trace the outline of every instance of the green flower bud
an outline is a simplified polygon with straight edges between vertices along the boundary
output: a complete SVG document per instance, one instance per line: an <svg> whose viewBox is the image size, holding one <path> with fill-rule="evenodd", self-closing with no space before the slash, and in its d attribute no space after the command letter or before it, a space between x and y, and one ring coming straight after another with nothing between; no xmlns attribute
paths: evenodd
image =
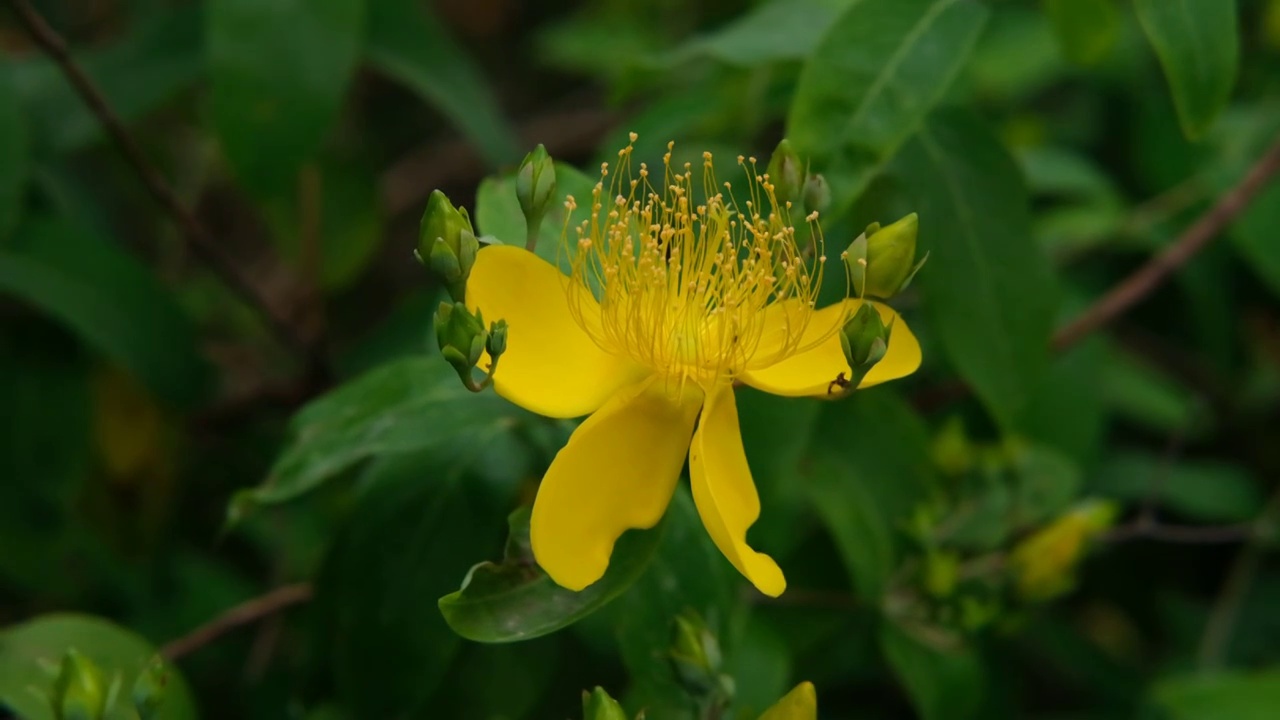
<svg viewBox="0 0 1280 720"><path fill-rule="evenodd" d="M505 320L500 319L491 324L486 343L485 348L491 358L495 359L505 351L507 342L508 325Z"/></svg>
<svg viewBox="0 0 1280 720"><path fill-rule="evenodd" d="M855 315L846 322L839 336L844 354L852 372L852 377L848 378L847 387L856 388L871 368L883 358L887 351L891 330L891 326L885 326L876 308L870 303L863 303Z"/></svg>
<svg viewBox="0 0 1280 720"><path fill-rule="evenodd" d="M421 221L418 246L415 252L418 258L443 280L451 296L456 301L464 300L466 282L479 249L479 244L468 214L464 208L455 208L443 193L436 189L431 195Z"/></svg>
<svg viewBox="0 0 1280 720"><path fill-rule="evenodd" d="M825 211L830 204L831 198L830 189L823 175L819 174L812 174L805 180L803 192L803 203L806 214Z"/></svg>
<svg viewBox="0 0 1280 720"><path fill-rule="evenodd" d="M543 219L555 200L556 186L555 164L543 145L539 144L535 149L527 154L518 169L515 182L517 196L531 236L536 235Z"/></svg>
<svg viewBox="0 0 1280 720"><path fill-rule="evenodd" d="M715 636L695 612L685 611L676 617L676 635L671 653L676 672L684 684L693 694L702 695L714 691L721 684L718 675L722 660L719 644Z"/></svg>
<svg viewBox="0 0 1280 720"><path fill-rule="evenodd" d="M444 358L455 370L464 383L470 385L472 381L471 372L480 359L488 341L488 335L485 331L482 318L478 312L474 315L460 302L452 303L442 302L435 315L435 328L438 344Z"/></svg>
<svg viewBox="0 0 1280 720"><path fill-rule="evenodd" d="M158 655L140 672L134 683L131 693L131 698L140 720L158 720L169 680L169 674L164 662Z"/></svg>
<svg viewBox="0 0 1280 720"><path fill-rule="evenodd" d="M788 202L799 201L804 191L805 181L805 169L798 155L788 140L784 138L776 147L766 171L774 188L774 195L779 204L784 205Z"/></svg>
<svg viewBox="0 0 1280 720"><path fill-rule="evenodd" d="M55 682L55 690L53 699L56 715L60 720L101 720L104 711L107 689L101 671L89 658L74 649L69 649L63 658L59 674Z"/></svg>
<svg viewBox="0 0 1280 720"><path fill-rule="evenodd" d="M627 720L625 712L619 703L615 700L602 688L598 686L590 692L583 691L583 720Z"/></svg>
<svg viewBox="0 0 1280 720"><path fill-rule="evenodd" d="M918 225L918 216L913 213L882 229L875 225L868 228L867 268L865 288L865 295L882 298L889 298L906 288L924 262L924 258L917 264L915 260Z"/></svg>

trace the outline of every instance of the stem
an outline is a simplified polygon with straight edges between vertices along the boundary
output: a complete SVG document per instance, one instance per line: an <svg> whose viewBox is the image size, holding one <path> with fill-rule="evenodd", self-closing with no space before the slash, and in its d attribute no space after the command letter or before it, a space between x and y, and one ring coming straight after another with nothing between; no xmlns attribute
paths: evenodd
<svg viewBox="0 0 1280 720"><path fill-rule="evenodd" d="M233 607L187 634L168 643L160 649L160 654L170 661L178 659L191 653L236 628L252 623L289 607L307 602L313 597L314 592L310 583L300 583L281 587Z"/></svg>

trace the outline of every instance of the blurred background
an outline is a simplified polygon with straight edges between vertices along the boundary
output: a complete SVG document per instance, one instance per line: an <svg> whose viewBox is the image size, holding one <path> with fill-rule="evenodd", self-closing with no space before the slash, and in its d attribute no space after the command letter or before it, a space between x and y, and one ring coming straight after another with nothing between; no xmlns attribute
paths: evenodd
<svg viewBox="0 0 1280 720"><path fill-rule="evenodd" d="M756 717L800 680L815 683L822 718L1159 718L1245 720L1280 717L1280 185L1266 186L1209 244L1111 324L1049 348L1053 332L1173 242L1247 174L1280 133L1280 0L1028 0L548 0L4 0L0 17L0 716L47 718L59 661L74 646L122 687L105 717L136 718L127 690L156 651L173 661L160 718L580 718L581 691L599 685L650 719ZM559 631L502 645L494 619L460 597L446 624L437 599L458 589L472 564L501 558L508 514L525 502L573 424L536 419L488 394L470 396L438 357L431 318L443 291L412 254L426 197L437 188L470 211L481 232L518 245L525 236L511 176L526 151L542 142L559 164L560 192L583 191L632 130L649 160L675 139L679 157L759 155L789 136L831 187L826 242L841 249L869 223L920 213L921 249L932 253L917 283L893 301L924 345L924 367L911 378L834 403L739 393L744 438L764 508L751 540L783 565L790 589L776 601L754 594L707 540L686 493L678 494L662 530L640 535L612 603L597 598L572 618L549 610L538 590L516 607L520 620ZM702 684L671 661L677 614L690 611L723 653ZM557 210L542 234L553 243L563 219ZM71 75L54 60L69 48Z"/></svg>

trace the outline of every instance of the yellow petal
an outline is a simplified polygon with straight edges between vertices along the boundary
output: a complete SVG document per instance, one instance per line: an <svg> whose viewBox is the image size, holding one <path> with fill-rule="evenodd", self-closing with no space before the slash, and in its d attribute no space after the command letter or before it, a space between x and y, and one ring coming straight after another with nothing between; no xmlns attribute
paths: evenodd
<svg viewBox="0 0 1280 720"><path fill-rule="evenodd" d="M807 350L797 353L768 366L744 371L742 378L747 384L773 394L787 396L819 396L827 394L832 383L842 372L847 379L851 372L842 350L838 333ZM885 357L871 369L859 386L863 388L906 376L917 370L921 362L921 350L917 340L904 320L888 305L872 302L886 324L893 322L890 341ZM815 312L807 327L800 347L808 346L840 322L841 317L851 317L861 306L863 300L847 299L843 302Z"/></svg>
<svg viewBox="0 0 1280 720"><path fill-rule="evenodd" d="M535 559L557 584L578 591L598 580L606 570L615 541L627 529L652 528L663 516L679 477L704 394L691 384L681 389L654 377L619 392L579 426L550 466L538 490L531 517L531 542Z"/></svg>
<svg viewBox="0 0 1280 720"><path fill-rule="evenodd" d="M500 359L494 382L495 391L506 399L537 414L559 418L579 417L595 411L622 387L643 377L634 364L603 352L572 317L563 287L569 281L554 266L524 249L513 246L489 246L479 252L467 283L467 307L481 312L486 324L504 318L509 326L507 347ZM583 313L598 313L598 307L589 299L584 302ZM487 355L479 366L487 369Z"/></svg>
<svg viewBox="0 0 1280 720"><path fill-rule="evenodd" d="M743 448L734 393L731 385L726 383L710 391L690 452L690 472L693 498L703 522L716 545L732 564L764 594L775 597L784 591L786 583L780 568L769 556L752 550L746 543L746 532L760 515L760 503Z"/></svg>
<svg viewBox="0 0 1280 720"><path fill-rule="evenodd" d="M763 714L759 720L817 720L817 703L816 692L813 685L807 681L801 683Z"/></svg>

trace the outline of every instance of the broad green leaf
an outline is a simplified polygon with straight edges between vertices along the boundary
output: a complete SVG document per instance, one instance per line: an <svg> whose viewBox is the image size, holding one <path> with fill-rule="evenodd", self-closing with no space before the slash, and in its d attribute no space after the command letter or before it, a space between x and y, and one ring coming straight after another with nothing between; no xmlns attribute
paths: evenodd
<svg viewBox="0 0 1280 720"><path fill-rule="evenodd" d="M1028 436L1060 451L1080 465L1088 465L1095 459L1102 445L1109 413L1099 388L1099 380L1108 355L1100 338L1092 338L1055 358L1032 394L1021 424Z"/></svg>
<svg viewBox="0 0 1280 720"><path fill-rule="evenodd" d="M448 36L438 20L427 11L423 4L414 0L377 0L368 3L368 37L365 52L368 61L382 72L403 83L440 111L469 139L492 166L519 161L519 142L502 114L488 82L460 45Z"/></svg>
<svg viewBox="0 0 1280 720"><path fill-rule="evenodd" d="M363 460L380 455L419 452L444 454L465 451L477 438L514 425L522 414L490 391L475 395L462 386L453 370L439 357L415 356L397 360L377 368L309 403L290 421L291 440L273 466L262 486L238 493L229 510L229 521L234 522L256 506L286 502L310 491Z"/></svg>
<svg viewBox="0 0 1280 720"><path fill-rule="evenodd" d="M102 93L114 112L127 123L138 120L198 84L205 69L201 33L201 8L193 3L155 12L139 13L135 24L120 40L105 47L72 54L80 67ZM14 63L16 81L29 113L32 145L59 153L73 152L105 137L101 122L70 84L61 69L51 61L41 58Z"/></svg>
<svg viewBox="0 0 1280 720"><path fill-rule="evenodd" d="M942 649L928 645L905 629L887 621L882 624L880 635L881 648L894 674L906 691L921 720L964 720L975 716L982 700L985 684L984 667L972 648Z"/></svg>
<svg viewBox="0 0 1280 720"><path fill-rule="evenodd" d="M802 70L788 117L787 134L801 152L815 158L835 157L826 170L837 197L834 208L842 208L854 199L871 176L871 170L892 156L940 100L963 66L988 15L984 5L964 0L861 0L850 5L825 34Z"/></svg>
<svg viewBox="0 0 1280 720"><path fill-rule="evenodd" d="M0 165L0 241L4 240L12 229L17 225L28 173L28 129L16 88L11 65L0 66L0 157L6 158Z"/></svg>
<svg viewBox="0 0 1280 720"><path fill-rule="evenodd" d="M1031 238L1028 196L1019 170L1000 142L978 118L966 111L950 110L935 114L895 161L895 171L920 216L920 253L931 252L928 271L922 271L917 280L927 298L924 304L949 358L1005 430L1014 428L1047 364L1048 346L1057 296L1054 279L1046 258Z"/></svg>
<svg viewBox="0 0 1280 720"><path fill-rule="evenodd" d="M1151 690L1151 700L1167 712L1171 720L1271 720L1280 706L1280 668L1273 667L1252 671L1240 671L1190 675L1168 678L1157 683Z"/></svg>
<svg viewBox="0 0 1280 720"><path fill-rule="evenodd" d="M1191 389L1152 365L1124 352L1111 350L1099 378L1100 396L1116 417L1163 434L1178 432L1194 436L1202 433L1212 426L1213 418L1207 411L1207 401Z"/></svg>
<svg viewBox="0 0 1280 720"><path fill-rule="evenodd" d="M210 367L200 354L195 329L170 292L149 271L115 245L68 221L30 218L0 250L0 292L15 296L59 320L96 350L122 365L164 402L175 408L189 407L200 401L209 389Z"/></svg>
<svg viewBox="0 0 1280 720"><path fill-rule="evenodd" d="M1237 247L1257 275L1267 282L1275 295L1280 296L1280 242L1275 241L1276 228L1280 228L1280 183L1273 182L1258 195L1237 222L1232 236Z"/></svg>
<svg viewBox="0 0 1280 720"><path fill-rule="evenodd" d="M729 654L725 657L725 671L733 678L735 686L734 706L738 717L755 718L772 705L790 689L788 683L792 676L792 660L788 646L781 634L786 628L778 629L768 623L757 613L748 618L746 627L741 636L731 645Z"/></svg>
<svg viewBox="0 0 1280 720"><path fill-rule="evenodd" d="M1135 0L1137 15L1163 67L1184 133L1189 139L1199 139L1206 133L1229 100L1236 82L1240 56L1240 46L1236 0Z"/></svg>
<svg viewBox="0 0 1280 720"><path fill-rule="evenodd" d="M829 453L821 453L808 461L812 476L809 482L813 507L832 536L859 595L873 602L883 596L890 578L897 565L898 553L890 521L867 485L869 479L851 470L849 461Z"/></svg>
<svg viewBox="0 0 1280 720"><path fill-rule="evenodd" d="M1121 196L1114 180L1092 159L1064 147L1050 146L1040 146L1021 149L1017 154L1017 159L1026 179L1027 187L1033 195L1067 199L1089 199L1119 201Z"/></svg>
<svg viewBox="0 0 1280 720"><path fill-rule="evenodd" d="M1048 86L1063 78L1070 69L1057 48L1052 27L1047 17L1025 3L993 3L991 17L973 53L965 79L976 93L1009 101L1027 100Z"/></svg>
<svg viewBox="0 0 1280 720"><path fill-rule="evenodd" d="M1213 461L1165 460L1156 455L1134 451L1120 451L1105 461L1093 480L1092 489L1096 493L1137 503L1150 499L1188 521L1211 523L1245 522L1255 519L1263 505L1263 498L1257 483L1245 469L1231 463Z"/></svg>
<svg viewBox="0 0 1280 720"><path fill-rule="evenodd" d="M465 455L446 461L430 450L381 458L362 476L363 493L334 543L318 581L315 599L325 633L332 643L330 656L338 694L356 718L428 717L432 694L449 672L462 641L445 623L431 600L447 593L478 555L496 551L501 536L495 530L498 505L467 470L475 460L491 450L487 442L497 433L470 441Z"/></svg>
<svg viewBox="0 0 1280 720"><path fill-rule="evenodd" d="M104 712L103 720L136 720L137 716L130 699L130 691L137 676L156 656L156 650L146 641L132 632L99 618L74 614L49 614L0 630L0 709L7 707L25 720L55 720L55 716L46 699L53 688L58 664L68 649L74 648L87 657L102 671L108 684L118 677L121 690ZM193 699L177 667L167 665L167 683L157 720L193 720L196 716Z"/></svg>
<svg viewBox="0 0 1280 720"><path fill-rule="evenodd" d="M340 110L357 63L365 26L365 3L361 0L211 0L205 7L205 30L211 86L211 110L213 123L224 150L240 181L252 191L269 197L294 186L301 166L317 154Z"/></svg>
<svg viewBox="0 0 1280 720"><path fill-rule="evenodd" d="M560 587L538 567L533 557L529 539L530 508L526 506L514 511L509 518L509 534L503 559L500 563L484 562L473 567L464 578L460 589L441 598L437 604L448 625L463 638L479 642L494 643L522 641L548 634L572 624L609 603L633 584L653 558L662 536L663 524L645 531L630 531L618 539L604 577L578 593Z"/></svg>
<svg viewBox="0 0 1280 720"><path fill-rule="evenodd" d="M1094 64L1103 58L1115 43L1121 28L1117 0L1044 0L1044 9L1053 24L1060 45L1066 57L1075 63L1082 65Z"/></svg>
<svg viewBox="0 0 1280 720"><path fill-rule="evenodd" d="M801 61L807 59L819 41L845 9L858 0L772 0L754 8L711 33L695 38L672 52L672 59L677 62L704 56L735 66L752 67L783 61Z"/></svg>

